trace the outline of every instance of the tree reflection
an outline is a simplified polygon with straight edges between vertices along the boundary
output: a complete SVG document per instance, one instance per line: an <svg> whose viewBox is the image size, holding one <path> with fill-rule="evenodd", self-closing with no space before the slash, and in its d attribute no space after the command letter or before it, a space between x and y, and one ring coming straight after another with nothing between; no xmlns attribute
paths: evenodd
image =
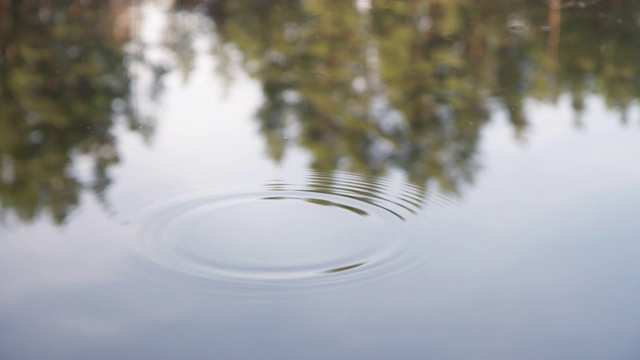
<svg viewBox="0 0 640 360"><path fill-rule="evenodd" d="M124 64L123 46L130 36L121 17L126 13L125 4L100 2L86 8L83 2L13 2L1 1L0 6L0 175L0 211L4 213L11 210L23 221L30 221L44 212L60 224L78 204L81 192L87 187L101 198L110 181L107 168L119 160L113 133L114 118L118 116L127 118L132 129L139 126L131 111L129 99L130 79ZM93 161L93 179L87 184L72 172L72 165L80 155Z"/></svg>
<svg viewBox="0 0 640 360"><path fill-rule="evenodd" d="M127 2L0 2L0 211L12 211L25 222L47 212L60 224L78 204L81 192L87 188L101 198L109 183L108 168L119 160L113 132L115 118L125 118L133 130L142 123L131 111L131 80L126 61L145 63L155 75L152 98L162 92L162 75L176 68L187 78L194 66L194 38L204 30L190 15L204 13L213 21L217 40L213 50L223 74L231 74L232 52L241 52L240 67L261 83L265 100L256 115L271 158L281 162L289 146L303 147L313 156L312 168L323 173L341 170L374 177L396 169L425 190L430 182L453 194L472 181L480 166L479 146L482 129L496 110L507 114L515 139L526 139L529 123L525 106L528 99L555 103L562 96L570 96L578 121L590 93L602 96L608 106L620 112L622 120L640 96L640 48L636 46L640 15L640 3L616 1L474 1L450 0L386 1L217 0L202 1L176 1L161 45L170 55L156 61L125 55L124 47L131 35L122 18L131 8ZM93 160L93 179L88 184L71 171L79 155Z"/></svg>
<svg viewBox="0 0 640 360"><path fill-rule="evenodd" d="M471 182L479 167L478 147L481 131L492 111L503 109L507 114L517 140L526 137L528 122L524 101L528 99L556 102L562 94L569 94L578 117L585 108L585 95L593 93L603 96L610 107L619 110L623 117L629 107L640 95L638 84L640 49L631 45L637 35L640 3L609 1L561 1L475 2L451 0L397 1L326 1L310 2L289 0L243 1L219 0L209 8L220 39L217 52L223 54L230 44L242 53L244 69L262 83L265 101L257 116L268 145L268 153L277 161L281 160L289 142L307 149L313 154L313 168L324 171L343 170L372 175L398 168L417 184L434 181L448 191L457 192L462 184Z"/></svg>

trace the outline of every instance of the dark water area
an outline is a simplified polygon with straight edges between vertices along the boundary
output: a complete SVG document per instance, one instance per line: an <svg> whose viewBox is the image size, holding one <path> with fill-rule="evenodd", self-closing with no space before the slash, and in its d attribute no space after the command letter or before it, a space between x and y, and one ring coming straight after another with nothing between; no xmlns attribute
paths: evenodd
<svg viewBox="0 0 640 360"><path fill-rule="evenodd" d="M0 359L640 359L640 111L640 5L632 1L440 1L261 1L0 1Z"/></svg>

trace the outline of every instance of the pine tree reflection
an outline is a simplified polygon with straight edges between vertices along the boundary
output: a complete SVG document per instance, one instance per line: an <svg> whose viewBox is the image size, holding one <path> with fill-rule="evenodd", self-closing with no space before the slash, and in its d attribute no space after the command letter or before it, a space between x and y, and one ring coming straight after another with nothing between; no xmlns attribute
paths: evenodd
<svg viewBox="0 0 640 360"><path fill-rule="evenodd" d="M433 180L449 192L458 192L463 184L471 183L479 167L478 146L482 130L493 110L502 109L507 113L517 139L526 138L529 121L525 109L525 99L556 102L563 93L571 96L578 117L585 105L585 93L602 94L610 107L619 110L623 117L630 105L640 97L638 47L628 46L639 33L640 4L605 1L573 2L552 1L543 6L537 1L502 2L434 1L372 1L369 7L342 1L307 2L288 0L238 2L219 0L209 8L221 42L216 51L221 54L229 43L242 52L244 68L264 85L265 102L258 115L268 146L268 153L277 161L281 160L289 142L312 152L314 169L323 171L342 170L371 175L383 174L390 169L401 169L414 183L423 184Z"/></svg>
<svg viewBox="0 0 640 360"><path fill-rule="evenodd" d="M272 160L280 162L289 146L298 146L311 152L314 170L325 173L339 170L375 177L396 169L424 190L432 182L452 194L473 181L480 167L480 134L497 108L507 113L516 139L526 139L529 124L525 104L528 99L555 102L563 95L571 97L577 117L586 109L586 95L602 95L609 107L619 111L623 121L630 107L640 99L640 48L633 45L639 33L640 3L613 1L549 1L543 5L533 0L513 2L443 0L403 1L302 1L298 0L176 1L162 45L175 56L173 62L149 64L147 59L131 58L148 64L155 75L153 95L162 93L162 75L178 67L186 79L194 67L194 37L205 28L188 15L205 11L214 24L217 42L213 50L223 75L230 76L230 48L242 53L241 67L262 84L265 102L256 114ZM61 223L78 204L81 192L88 187L70 172L78 155L85 155L95 162L90 190L101 198L110 181L107 169L119 161L113 131L115 117L127 117L131 129L150 137L149 126L137 130L142 121L133 114L124 46L132 34L121 17L133 8L126 1L100 2L22 2L0 1L0 211L10 211L26 222L45 212Z"/></svg>
<svg viewBox="0 0 640 360"><path fill-rule="evenodd" d="M101 198L110 181L107 169L119 161L113 131L115 117L127 117L132 130L139 127L129 102L130 79L124 64L123 46L130 36L122 17L126 15L126 4L121 2L108 3L101 2L85 7L83 2L4 2L0 3L0 171L0 211L4 213L11 211L22 221L30 221L44 213L50 215L56 223L61 223L78 204L83 189L87 188ZM93 161L93 181L84 185L72 171L73 163L80 155Z"/></svg>

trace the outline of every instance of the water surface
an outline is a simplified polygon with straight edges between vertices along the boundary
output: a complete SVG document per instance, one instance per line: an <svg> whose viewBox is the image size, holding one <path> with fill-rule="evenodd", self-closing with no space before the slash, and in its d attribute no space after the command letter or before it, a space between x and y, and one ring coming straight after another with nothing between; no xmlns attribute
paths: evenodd
<svg viewBox="0 0 640 360"><path fill-rule="evenodd" d="M0 8L0 359L301 359L478 359L637 359L640 355L640 312L635 310L640 294L640 165L640 36L640 7L632 2L597 1L501 2L426 1L408 2L356 1L218 1L1 3Z"/></svg>

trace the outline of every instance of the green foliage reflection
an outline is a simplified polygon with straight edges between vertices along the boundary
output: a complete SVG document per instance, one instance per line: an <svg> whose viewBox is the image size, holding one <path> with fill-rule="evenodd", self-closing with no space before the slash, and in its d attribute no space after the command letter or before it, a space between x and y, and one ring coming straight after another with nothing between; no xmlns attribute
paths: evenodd
<svg viewBox="0 0 640 360"><path fill-rule="evenodd" d="M297 1L293 0L243 1L219 0L209 8L221 42L216 50L221 55L231 46L242 53L244 69L262 83L266 101L257 116L268 145L268 153L277 161L281 160L289 142L308 149L313 156L315 169L326 171L338 169L373 175L383 173L392 168L405 172L418 185L433 180L446 190L456 192L462 184L472 182L479 165L478 147L481 131L491 112L502 109L507 114L517 140L527 136L528 121L525 106L526 99L556 102L563 93L571 97L578 119L585 106L585 95L592 93L603 96L610 107L619 110L623 119L627 109L640 97L640 48L634 45L639 37L640 3L613 1L474 1L452 0L394 1Z"/></svg>
<svg viewBox="0 0 640 360"><path fill-rule="evenodd" d="M631 1L573 0L468 1L464 0L372 1L234 0L197 1L183 0L175 2L163 46L175 55L175 63L149 64L155 75L152 97L162 91L161 77L177 66L186 80L194 65L194 38L203 32L188 14L203 13L213 22L216 40L213 51L223 75L231 75L233 52L241 52L240 66L262 85L265 100L256 115L270 158L280 162L290 146L305 148L312 156L312 168L325 173L340 170L371 176L398 170L418 185L435 184L453 194L474 180L480 166L479 148L481 133L495 111L506 113L516 139L526 139L529 124L525 104L530 99L555 103L562 95L571 98L578 124L589 94L599 95L626 120L626 113L640 96L640 47L635 46L639 38L640 4ZM73 1L41 3L0 0L0 213L12 212L26 222L45 212L61 223L78 204L85 188L101 197L109 183L108 168L119 160L113 130L115 118L126 118L133 130L140 124L131 107L131 82L124 47L131 35L121 18L131 9L128 2ZM71 171L77 158L86 157L94 164L92 178L88 184Z"/></svg>
<svg viewBox="0 0 640 360"><path fill-rule="evenodd" d="M101 2L90 7L84 7L81 2L12 2L2 1L0 8L0 212L11 210L23 221L30 221L43 212L51 216L59 224L79 204L81 191L88 187L100 197L110 181L107 168L119 160L113 134L114 116L129 116L131 127L136 127L135 120L130 114L129 97L130 80L124 64L123 46L128 37L126 30L114 24L125 11L123 7ZM93 179L90 184L83 183L71 172L73 163L81 155L93 163Z"/></svg>

